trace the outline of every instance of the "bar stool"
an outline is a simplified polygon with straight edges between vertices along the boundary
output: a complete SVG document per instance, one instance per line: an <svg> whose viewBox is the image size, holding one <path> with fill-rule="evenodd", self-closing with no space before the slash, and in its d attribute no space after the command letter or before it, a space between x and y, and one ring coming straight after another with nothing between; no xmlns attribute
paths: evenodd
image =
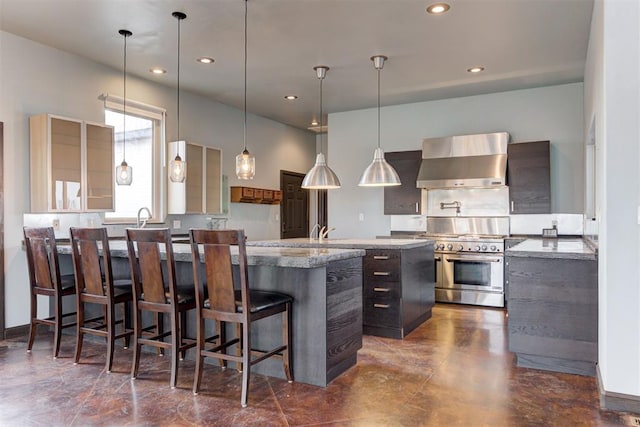
<svg viewBox="0 0 640 427"><path fill-rule="evenodd" d="M134 380L138 375L141 347L147 345L162 349L170 348L172 360L170 385L173 389L176 385L178 370L178 353L183 355L186 350L195 346L195 341L184 338L187 311L195 308L194 289L193 285L178 287L176 279L176 269L171 237L169 229L126 229L127 247L133 284L134 328L134 355L131 375ZM142 326L142 311L153 312L156 319L155 332L148 337L142 333L149 329ZM163 331L163 314L169 314L171 331L167 332ZM168 336L172 339L169 343L163 340ZM161 259L163 252L166 256L166 262Z"/></svg>
<svg viewBox="0 0 640 427"><path fill-rule="evenodd" d="M76 325L76 322L64 323L63 318L77 314L73 312L63 313L62 301L64 296L70 296L75 294L75 280L73 274L65 275L60 274L58 254L53 227L36 228L32 227L24 227L23 229L30 285L30 328L27 352L31 352L36 332L37 325L41 324L54 327L54 342L53 355L54 359L58 357L62 330ZM54 315L43 319L37 317L37 295L53 296Z"/></svg>
<svg viewBox="0 0 640 427"><path fill-rule="evenodd" d="M196 288L197 342L196 367L193 390L194 394L198 394L202 378L204 358L210 357L225 361L235 361L243 374L241 398L241 406L247 406L251 366L273 356L281 357L286 377L289 382L293 382L292 337L292 297L281 293L249 289L245 236L243 230L202 230L190 229L190 236L194 279ZM276 314L282 314L282 345L268 351L251 348L251 323ZM205 336L205 320L212 320L216 321L220 337L213 347L206 347L208 340ZM239 271L238 277L239 289L234 291L234 282L231 249L232 245L238 249ZM236 324L236 337L227 340L224 330L227 322ZM237 344L237 355L227 354L226 349ZM203 268L206 285L199 279ZM198 246L202 245L202 257ZM252 359L252 353L259 356Z"/></svg>
<svg viewBox="0 0 640 427"><path fill-rule="evenodd" d="M105 337L107 341L106 372L111 373L113 360L114 344L117 339L124 339L124 347L128 348L129 338L134 331L126 328L128 314L125 305L133 300L131 285L129 280L127 289L125 281L119 280L119 287L114 287L110 249L106 228L77 228L73 227L69 230L71 235L72 255L76 284L77 326L75 364L79 362L83 343L84 335L89 334ZM85 309L87 303L102 305L105 315L90 319L85 319ZM118 304L123 308L122 320L116 321L115 309ZM123 324L121 333L116 333L116 324Z"/></svg>

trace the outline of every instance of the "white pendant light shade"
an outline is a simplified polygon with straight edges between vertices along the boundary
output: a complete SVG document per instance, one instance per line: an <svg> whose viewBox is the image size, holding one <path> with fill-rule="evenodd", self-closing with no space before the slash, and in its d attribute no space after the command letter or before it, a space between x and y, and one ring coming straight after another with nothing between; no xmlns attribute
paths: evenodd
<svg viewBox="0 0 640 427"><path fill-rule="evenodd" d="M177 115L176 119L177 125L177 141L180 141L180 23L188 16L181 12L173 12L172 16L178 20L178 42L177 85ZM187 169L186 161L183 160L179 154L179 143L177 146L177 152L175 158L170 162L169 169L169 177L170 181L180 183L185 181L186 175L186 167Z"/></svg>
<svg viewBox="0 0 640 427"><path fill-rule="evenodd" d="M241 153L236 156L236 174L238 179L247 180L253 179L255 175L255 157L245 148Z"/></svg>
<svg viewBox="0 0 640 427"><path fill-rule="evenodd" d="M119 185L131 185L132 181L132 167L128 165L126 161L123 160L121 164L116 168L116 183Z"/></svg>
<svg viewBox="0 0 640 427"><path fill-rule="evenodd" d="M127 52L126 45L127 36L128 37L132 36L132 32L125 29L119 30L119 34L123 36L124 41L123 82L123 126L123 159L120 165L116 167L116 183L119 185L131 185L132 181L132 167L128 165L125 159L126 151L126 80L127 76L126 71L126 62L127 58L126 53Z"/></svg>
<svg viewBox="0 0 640 427"><path fill-rule="evenodd" d="M371 58L377 71L378 79L378 100L377 104L378 120L378 144L374 154L374 158L371 164L367 167L362 175L358 185L367 187L394 186L402 185L400 179L395 169L384 159L384 152L380 145L380 71L383 67L385 61L387 57L379 55Z"/></svg>
<svg viewBox="0 0 640 427"><path fill-rule="evenodd" d="M247 150L247 23L248 9L247 0L245 0L244 29L244 109L243 132L243 138L244 148L242 152L236 156L236 175L238 179L245 180L252 180L255 175L255 157Z"/></svg>
<svg viewBox="0 0 640 427"><path fill-rule="evenodd" d="M342 187L336 174L326 164L324 153L318 153L316 159L316 163L308 173L304 177L301 187L305 189L334 189Z"/></svg>
<svg viewBox="0 0 640 427"><path fill-rule="evenodd" d="M401 182L397 173L393 167L385 160L383 150L380 148L376 148L373 161L365 170L359 182L358 186L367 186L371 187L380 186L394 186L401 185Z"/></svg>
<svg viewBox="0 0 640 427"><path fill-rule="evenodd" d="M320 151L317 155L315 164L309 172L305 176L302 183L301 188L306 189L333 189L340 188L341 184L337 176L326 163L325 157L322 151L322 133L320 136ZM317 66L313 68L316 72L317 77L320 81L320 128L322 129L323 112L322 103L322 84L329 67L323 66Z"/></svg>

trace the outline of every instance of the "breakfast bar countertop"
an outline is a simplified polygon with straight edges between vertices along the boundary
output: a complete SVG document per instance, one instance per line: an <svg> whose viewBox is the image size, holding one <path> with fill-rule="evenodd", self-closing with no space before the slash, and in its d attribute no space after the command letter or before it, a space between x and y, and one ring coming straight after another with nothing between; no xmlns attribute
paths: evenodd
<svg viewBox="0 0 640 427"><path fill-rule="evenodd" d="M265 266L299 268L313 268L325 266L331 262L365 256L365 251L361 249L346 249L303 247L258 247L250 246L247 242L247 261L249 266ZM175 260L191 262L191 249L190 244L174 243L173 248ZM128 258L126 241L120 240L109 240L111 257ZM58 244L58 251L62 254L71 254L71 244ZM237 248L232 248L232 262L238 265Z"/></svg>
<svg viewBox="0 0 640 427"><path fill-rule="evenodd" d="M307 248L333 248L356 249L411 249L426 246L434 243L434 240L422 239L354 239L325 239L321 240L306 238L293 238L289 239L281 239L257 241L251 241L247 242L247 246L260 247L274 247Z"/></svg>
<svg viewBox="0 0 640 427"><path fill-rule="evenodd" d="M529 257L548 258L565 259L592 260L596 258L596 253L590 245L582 239L573 238L567 239L560 238L555 239L530 238L506 250L506 255L516 257Z"/></svg>

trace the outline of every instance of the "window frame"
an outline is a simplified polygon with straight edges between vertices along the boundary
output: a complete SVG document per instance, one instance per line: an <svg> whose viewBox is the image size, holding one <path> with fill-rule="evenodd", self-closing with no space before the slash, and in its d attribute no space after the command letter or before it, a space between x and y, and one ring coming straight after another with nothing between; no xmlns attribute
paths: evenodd
<svg viewBox="0 0 640 427"><path fill-rule="evenodd" d="M126 114L150 120L154 123L152 133L153 137L152 148L152 206L149 206L153 216L147 223L163 223L166 217L166 186L165 174L166 166L166 154L164 148L166 144L165 126L166 122L166 109L132 100L127 97L126 104ZM107 109L124 115L124 99L118 96L103 94L104 102L105 120ZM105 213L104 224L136 224L137 217L108 217ZM114 193L114 207L116 204L116 197ZM135 163L130 165L135 169ZM121 161L116 159L118 163Z"/></svg>

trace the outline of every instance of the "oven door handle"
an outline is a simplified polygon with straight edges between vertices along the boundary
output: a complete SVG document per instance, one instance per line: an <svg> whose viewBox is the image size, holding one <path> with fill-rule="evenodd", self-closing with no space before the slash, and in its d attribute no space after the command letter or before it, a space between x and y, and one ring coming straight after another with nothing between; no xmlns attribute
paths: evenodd
<svg viewBox="0 0 640 427"><path fill-rule="evenodd" d="M441 257L439 256L435 256L434 259L434 261L438 262L441 261Z"/></svg>
<svg viewBox="0 0 640 427"><path fill-rule="evenodd" d="M501 262L501 258L497 258L477 257L446 257L445 259L449 262L459 261L482 262L493 262L497 263Z"/></svg>

